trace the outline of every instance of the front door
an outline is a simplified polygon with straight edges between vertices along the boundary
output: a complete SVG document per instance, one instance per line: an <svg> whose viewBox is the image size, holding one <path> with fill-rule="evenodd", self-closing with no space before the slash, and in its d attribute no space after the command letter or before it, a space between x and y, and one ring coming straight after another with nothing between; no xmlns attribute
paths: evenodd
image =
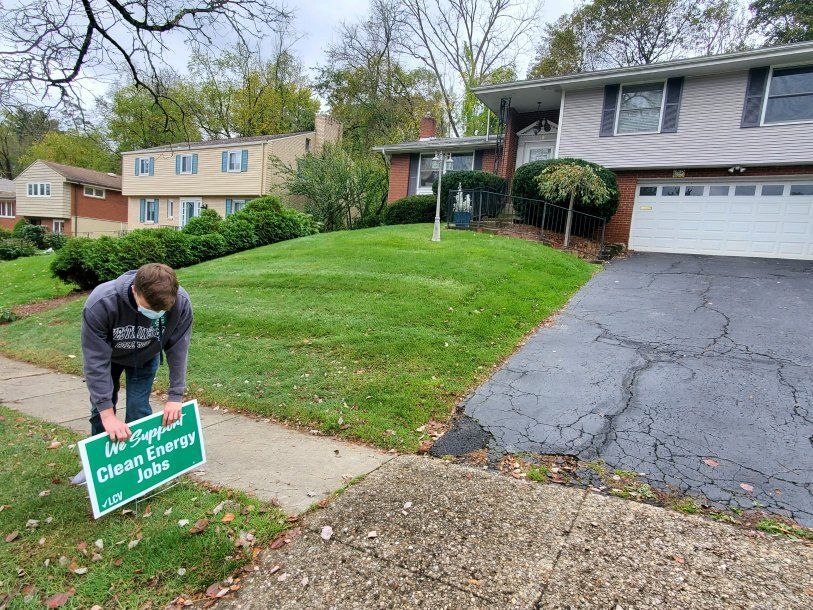
<svg viewBox="0 0 813 610"><path fill-rule="evenodd" d="M201 207L202 203L200 199L190 198L181 198L180 203L181 211L180 226L183 227L187 224L190 219L200 215Z"/></svg>

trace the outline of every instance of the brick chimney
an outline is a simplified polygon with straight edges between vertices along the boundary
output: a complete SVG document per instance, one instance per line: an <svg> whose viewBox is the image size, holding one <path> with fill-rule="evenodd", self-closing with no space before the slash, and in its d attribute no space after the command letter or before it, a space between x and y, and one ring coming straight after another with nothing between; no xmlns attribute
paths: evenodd
<svg viewBox="0 0 813 610"><path fill-rule="evenodd" d="M437 124L435 119L428 115L421 118L419 132L419 137L421 140L433 138L437 137Z"/></svg>

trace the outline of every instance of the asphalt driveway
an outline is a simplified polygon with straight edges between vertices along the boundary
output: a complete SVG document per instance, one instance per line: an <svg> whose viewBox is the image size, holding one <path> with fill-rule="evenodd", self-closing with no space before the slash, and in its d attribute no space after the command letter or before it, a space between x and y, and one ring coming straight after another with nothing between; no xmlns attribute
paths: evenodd
<svg viewBox="0 0 813 610"><path fill-rule="evenodd" d="M659 254L639 254L613 262L594 277L552 323L538 331L498 372L465 402L463 423L473 435L483 437L494 451L574 455L584 459L602 458L609 466L645 473L644 479L659 488L671 487L718 502L746 508L758 505L813 526L813 262Z"/></svg>

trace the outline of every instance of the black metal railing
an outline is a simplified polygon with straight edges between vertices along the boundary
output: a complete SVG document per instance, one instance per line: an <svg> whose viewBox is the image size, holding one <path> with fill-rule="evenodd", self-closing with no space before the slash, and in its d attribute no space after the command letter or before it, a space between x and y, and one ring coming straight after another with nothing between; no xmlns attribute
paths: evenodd
<svg viewBox="0 0 813 610"><path fill-rule="evenodd" d="M598 258L603 255L606 220L601 217L542 200L532 199L481 189L450 189L447 205L447 228L479 230L536 239L554 247L573 251L590 258Z"/></svg>

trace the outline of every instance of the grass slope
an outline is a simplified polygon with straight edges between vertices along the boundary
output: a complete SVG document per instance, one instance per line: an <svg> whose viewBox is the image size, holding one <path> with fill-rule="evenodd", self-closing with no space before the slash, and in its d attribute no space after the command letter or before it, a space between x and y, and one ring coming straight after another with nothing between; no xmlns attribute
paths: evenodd
<svg viewBox="0 0 813 610"><path fill-rule="evenodd" d="M185 479L167 491L128 506L129 513L114 512L94 522L85 487L73 486L67 481L80 467L74 444L80 436L61 427L0 407L0 526L0 608L10 601L12 608L41 608L55 594L74 591L65 608L89 608L95 604L121 608L160 608L180 594L191 596L202 593L207 587L253 559L253 549L235 546L241 531L253 533L255 545L264 545L287 526L286 517L280 510L238 493L210 491ZM202 517L212 521L201 534L192 534L187 530ZM222 511L214 517L207 512L224 501ZM234 521L221 523L226 512L234 515ZM189 524L181 528L177 521L188 520ZM56 448L49 448L55 440L62 444ZM101 549L95 545L101 539Z"/></svg>
<svg viewBox="0 0 813 610"><path fill-rule="evenodd" d="M0 261L0 308L8 308L37 301L65 296L74 290L75 286L63 282L51 276L49 267L54 256L41 255L21 258L11 261Z"/></svg>
<svg viewBox="0 0 813 610"><path fill-rule="evenodd" d="M524 335L561 306L592 274L594 267L577 258L533 242L464 231L445 231L442 243L430 243L431 225L409 225L317 235L256 249L181 270L179 278L192 297L196 317L189 365L189 395L206 401L282 419L390 447L413 450L421 438L416 429L432 418L446 420L456 398L489 373L491 366L510 354ZM0 349L7 354L71 372L80 372L79 324L81 301L0 327Z"/></svg>

